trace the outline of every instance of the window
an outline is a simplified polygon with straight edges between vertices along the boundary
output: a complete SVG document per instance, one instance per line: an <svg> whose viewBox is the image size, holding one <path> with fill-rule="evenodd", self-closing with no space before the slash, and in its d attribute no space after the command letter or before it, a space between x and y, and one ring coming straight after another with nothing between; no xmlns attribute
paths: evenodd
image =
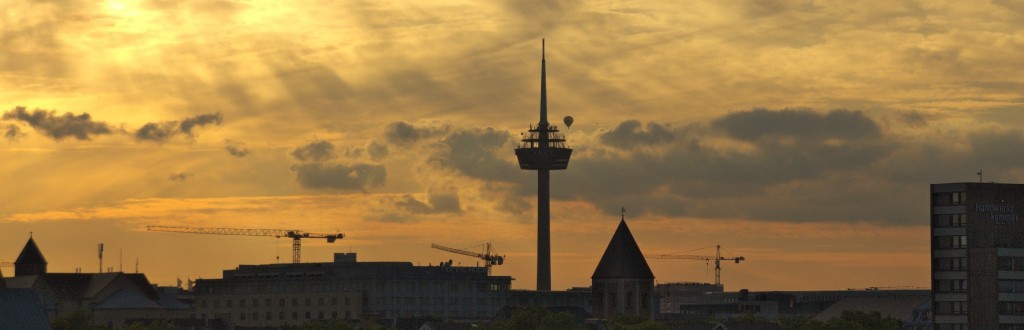
<svg viewBox="0 0 1024 330"><path fill-rule="evenodd" d="M967 236L963 235L955 235L953 236L937 236L933 237L933 247L938 249L961 248L967 248Z"/></svg>
<svg viewBox="0 0 1024 330"><path fill-rule="evenodd" d="M310 318L311 320L311 312L307 311L306 313L305 311L305 319L309 320Z"/></svg>
<svg viewBox="0 0 1024 330"><path fill-rule="evenodd" d="M239 315L239 319L241 320L245 320L245 313L240 313Z"/></svg>
<svg viewBox="0 0 1024 330"><path fill-rule="evenodd" d="M292 320L297 320L298 318L298 313L293 311L292 314Z"/></svg>
<svg viewBox="0 0 1024 330"><path fill-rule="evenodd" d="M952 205L959 205L966 204L967 202L967 193L965 192L955 192L951 194L952 201L951 202Z"/></svg>
<svg viewBox="0 0 1024 330"><path fill-rule="evenodd" d="M934 280L933 287L936 292L943 293L963 293L968 291L967 280L961 279L957 279L953 280Z"/></svg>
<svg viewBox="0 0 1024 330"><path fill-rule="evenodd" d="M306 299L305 297L305 306L311 306L311 298L307 297Z"/></svg>
<svg viewBox="0 0 1024 330"><path fill-rule="evenodd" d="M325 312L322 311L318 312L318 319L324 319L324 313Z"/></svg>
<svg viewBox="0 0 1024 330"><path fill-rule="evenodd" d="M956 214L952 215L951 222L951 226L956 227L965 227L967 224L967 215L962 213L958 214Z"/></svg>
<svg viewBox="0 0 1024 330"><path fill-rule="evenodd" d="M999 313L1001 315L1024 315L1024 302L1000 302L999 305L1000 310Z"/></svg>
<svg viewBox="0 0 1024 330"><path fill-rule="evenodd" d="M227 300L226 301L226 306L227 308L231 308L232 306L232 302L234 301L229 299Z"/></svg>
<svg viewBox="0 0 1024 330"><path fill-rule="evenodd" d="M935 270L940 271L952 271L967 270L967 258L937 258L934 260L935 264ZM1002 263L1002 258L1000 260Z"/></svg>
<svg viewBox="0 0 1024 330"><path fill-rule="evenodd" d="M955 248L967 248L967 236L963 235L958 235L956 236L952 236L952 247Z"/></svg>
<svg viewBox="0 0 1024 330"><path fill-rule="evenodd" d="M318 299L318 305L320 306L324 306L324 299L325 298L321 297L319 298Z"/></svg>
<svg viewBox="0 0 1024 330"><path fill-rule="evenodd" d="M279 301L279 307L284 307L285 305L285 300L284 298L280 298Z"/></svg>
<svg viewBox="0 0 1024 330"><path fill-rule="evenodd" d="M962 315L967 314L967 302L959 301L953 301L951 302L936 302L937 309L936 314L945 314Z"/></svg>
<svg viewBox="0 0 1024 330"><path fill-rule="evenodd" d="M1024 280L999 280L997 284L998 292L1005 293L1024 293Z"/></svg>
<svg viewBox="0 0 1024 330"><path fill-rule="evenodd" d="M332 297L331 300L331 304L332 306L336 306L338 303L338 299L336 297Z"/></svg>

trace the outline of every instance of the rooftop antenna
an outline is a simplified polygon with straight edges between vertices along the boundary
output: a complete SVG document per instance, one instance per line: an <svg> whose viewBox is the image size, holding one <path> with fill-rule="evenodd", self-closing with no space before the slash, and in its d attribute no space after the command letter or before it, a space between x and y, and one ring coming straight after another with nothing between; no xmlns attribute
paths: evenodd
<svg viewBox="0 0 1024 330"><path fill-rule="evenodd" d="M981 170L980 169L977 173L977 174L979 178L979 183L983 183L983 171Z"/></svg>
<svg viewBox="0 0 1024 330"><path fill-rule="evenodd" d="M122 248L120 249L119 250L119 272L123 273L123 248Z"/></svg>
<svg viewBox="0 0 1024 330"><path fill-rule="evenodd" d="M137 256L135 264L135 272L136 274L140 271L138 271L139 260Z"/></svg>
<svg viewBox="0 0 1024 330"><path fill-rule="evenodd" d="M98 246L99 266L99 273L103 273L102 261L103 257L103 253L104 247L103 243L99 243Z"/></svg>

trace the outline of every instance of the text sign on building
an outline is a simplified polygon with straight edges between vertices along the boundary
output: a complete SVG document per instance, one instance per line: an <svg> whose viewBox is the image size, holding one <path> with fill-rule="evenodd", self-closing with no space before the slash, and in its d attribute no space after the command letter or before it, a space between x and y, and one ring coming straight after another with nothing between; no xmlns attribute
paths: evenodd
<svg viewBox="0 0 1024 330"><path fill-rule="evenodd" d="M989 213L991 220L997 224L1005 224L1018 221L1018 216L1015 211L1015 207L1010 205L986 204L977 204L975 212Z"/></svg>

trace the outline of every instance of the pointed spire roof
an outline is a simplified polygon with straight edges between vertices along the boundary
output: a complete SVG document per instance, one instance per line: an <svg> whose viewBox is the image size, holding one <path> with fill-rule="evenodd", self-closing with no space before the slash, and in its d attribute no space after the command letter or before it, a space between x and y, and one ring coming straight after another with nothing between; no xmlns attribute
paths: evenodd
<svg viewBox="0 0 1024 330"><path fill-rule="evenodd" d="M47 264L46 260L43 256L40 250L34 241L34 240L31 236L28 241L16 260L15 263L16 265L21 264Z"/></svg>
<svg viewBox="0 0 1024 330"><path fill-rule="evenodd" d="M653 279L654 275L626 223L623 216L613 236L591 279Z"/></svg>

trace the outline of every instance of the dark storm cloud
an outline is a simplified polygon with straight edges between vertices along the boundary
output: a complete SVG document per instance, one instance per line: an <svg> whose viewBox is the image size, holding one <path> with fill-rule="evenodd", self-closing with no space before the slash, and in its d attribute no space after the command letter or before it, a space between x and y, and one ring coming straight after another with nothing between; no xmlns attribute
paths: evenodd
<svg viewBox="0 0 1024 330"><path fill-rule="evenodd" d="M753 141L766 137L788 137L804 139L825 139L830 138L851 139L872 138L880 136L880 129L876 122L866 117L862 112L838 109L823 114L806 109L786 109L773 111L766 109L756 109L749 111L737 112L729 114L712 122L710 126L726 131L729 136L736 139L747 141Z"/></svg>
<svg viewBox="0 0 1024 330"><path fill-rule="evenodd" d="M318 140L303 146L298 147L292 151L291 155L299 161L308 162L322 162L337 158L334 145L328 141Z"/></svg>
<svg viewBox="0 0 1024 330"><path fill-rule="evenodd" d="M912 127L920 127L928 125L928 118L923 113L915 111L905 111L899 113L899 118L902 123Z"/></svg>
<svg viewBox="0 0 1024 330"><path fill-rule="evenodd" d="M11 124L7 124L5 130L4 137L10 141L15 141L19 139L25 135L21 131L19 126Z"/></svg>
<svg viewBox="0 0 1024 330"><path fill-rule="evenodd" d="M56 111L49 111L38 109L31 112L27 111L25 107L19 106L11 110L4 113L2 119L7 120L19 120L27 123L36 130L58 141L68 137L73 137L78 140L90 140L93 136L105 134L110 134L113 130L104 122L94 121L88 113L83 113L80 115L74 115L71 111L59 116Z"/></svg>
<svg viewBox="0 0 1024 330"><path fill-rule="evenodd" d="M136 140L144 141L164 142L166 141L178 133L177 128L177 122L165 122L163 123L148 123L137 130L134 136Z"/></svg>
<svg viewBox="0 0 1024 330"><path fill-rule="evenodd" d="M444 151L434 155L431 159L437 161L443 166L455 169L468 176L480 179L502 181L512 181L518 178L518 167L513 163L512 146L513 139L509 132L495 130L490 127L484 130L478 129L456 132L444 139L440 144L446 147Z"/></svg>
<svg viewBox="0 0 1024 330"><path fill-rule="evenodd" d="M247 148L246 148L244 143L237 141L227 140L225 147L226 151L232 156L242 158L247 156L251 151Z"/></svg>
<svg viewBox="0 0 1024 330"><path fill-rule="evenodd" d="M177 121L170 121L158 123L147 123L137 130L134 135L135 139L141 141L151 141L159 143L165 142L169 140L180 133L186 134L190 139L195 137L194 129L208 125L220 125L224 117L219 113L200 114L196 116L183 119L180 123Z"/></svg>
<svg viewBox="0 0 1024 330"><path fill-rule="evenodd" d="M454 213L461 212L460 200L458 195L455 191L439 192L432 191L428 193L428 200L429 204L421 201L415 198L410 195L406 195L395 202L395 206L410 213L419 214Z"/></svg>
<svg viewBox="0 0 1024 330"><path fill-rule="evenodd" d="M384 134L386 141L393 144L403 146L407 146L415 143L422 139L442 135L449 129L446 127L420 127L403 121L399 121L388 124L385 128Z"/></svg>
<svg viewBox="0 0 1024 330"><path fill-rule="evenodd" d="M552 172L553 198L560 200L581 200L590 202L610 213L615 213L620 205L630 205L641 213L712 218L730 217L778 221L870 221L905 223L908 212L853 212L843 207L807 207L806 203L844 203L848 200L870 196L868 187L836 189L843 180L857 181L860 186L867 181L860 177L867 171L892 156L899 145L883 135L876 121L857 111L837 110L826 112L784 109L780 110L755 109L722 116L705 124L670 129L668 125L649 124L644 127L637 120L624 120L613 131L599 136L602 145L587 147L570 162L569 170ZM508 133L489 131L466 131L453 134L443 142L452 149L439 164L446 165L470 177L515 184L514 193L503 200L518 201L536 194L532 180L525 180L513 162ZM654 149L638 149L625 147L653 144L661 146ZM607 147L622 149L627 152L600 152ZM819 185L820 181L834 183L834 186ZM765 127L758 127L750 122L766 123ZM743 143L745 147L737 149L735 143ZM807 190L793 189L805 185ZM768 203L782 199L785 203Z"/></svg>
<svg viewBox="0 0 1024 330"><path fill-rule="evenodd" d="M297 174L297 180L302 187L316 189L363 190L372 187L383 185L386 178L386 170L383 165L365 164L357 164L351 165L327 163L304 163L292 165L291 170Z"/></svg>
<svg viewBox="0 0 1024 330"><path fill-rule="evenodd" d="M224 119L220 112L217 113L203 114L188 118L185 119L181 122L179 127L180 131L191 136L193 135L192 128L210 125L220 125Z"/></svg>
<svg viewBox="0 0 1024 330"><path fill-rule="evenodd" d="M371 141L366 147L368 154L372 160L377 161L381 160L389 154L389 150L387 146L376 142L377 141Z"/></svg>
<svg viewBox="0 0 1024 330"><path fill-rule="evenodd" d="M656 123L648 123L645 130L639 121L633 120L628 120L622 122L615 128L600 136L600 140L604 143L611 146L622 148L630 148L643 145L653 145L666 143L672 140L674 136L673 132L666 126Z"/></svg>
<svg viewBox="0 0 1024 330"><path fill-rule="evenodd" d="M169 176L170 181L184 181L193 175L193 174L185 172L181 172L183 173L174 173Z"/></svg>

